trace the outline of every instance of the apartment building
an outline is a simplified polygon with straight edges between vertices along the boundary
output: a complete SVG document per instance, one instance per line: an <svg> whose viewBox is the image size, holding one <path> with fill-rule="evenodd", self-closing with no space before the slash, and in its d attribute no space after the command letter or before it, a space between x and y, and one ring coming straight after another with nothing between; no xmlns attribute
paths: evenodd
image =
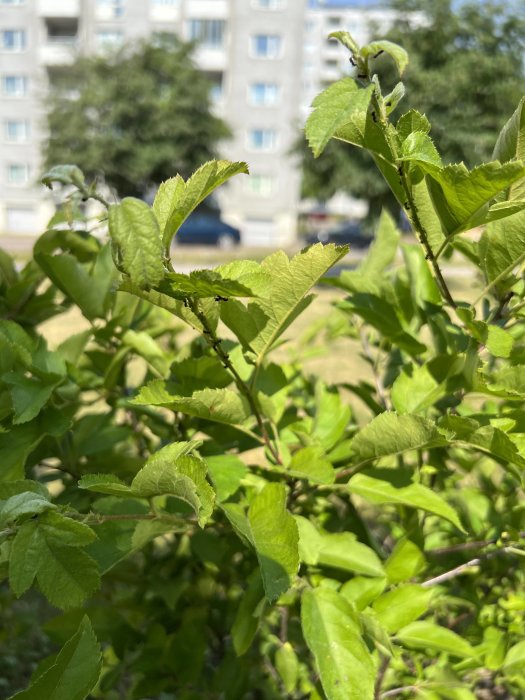
<svg viewBox="0 0 525 700"><path fill-rule="evenodd" d="M53 67L70 63L76 55L114 49L128 42L172 34L198 43L194 61L211 79L215 110L231 124L234 136L224 147L228 158L248 161L252 175L235 179L221 190L220 203L225 219L239 226L247 243L262 245L284 245L294 238L299 198L300 173L290 151L312 99L322 86L348 70L347 54L334 42L327 42L326 35L335 29L366 32L367 16L377 14L378 21L385 22L385 13L376 9L377 2L355 0L140 0L0 0L0 234L35 234L42 230L54 207L52 197L38 184L41 171L40 147L45 137L45 97Z"/></svg>

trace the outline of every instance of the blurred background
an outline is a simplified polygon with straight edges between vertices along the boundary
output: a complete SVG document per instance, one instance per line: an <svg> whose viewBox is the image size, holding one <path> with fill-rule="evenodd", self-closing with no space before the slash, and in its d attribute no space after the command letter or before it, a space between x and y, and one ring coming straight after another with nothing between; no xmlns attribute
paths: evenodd
<svg viewBox="0 0 525 700"><path fill-rule="evenodd" d="M410 53L410 65L403 79L408 91L396 114L414 107L428 115L445 161L473 164L489 159L498 132L525 92L525 4L521 2L459 2L451 0L83 0L0 0L0 245L15 251L29 245L44 229L60 197L38 184L43 171L57 163L74 163L106 186L112 197L132 195L150 201L158 184L179 172L185 177L212 156L247 161L251 175L234 178L200 214L185 239L230 249L237 244L258 248L291 247L317 240L351 240L364 247L382 206L388 207L402 225L399 212L367 156L348 146L333 143L317 161L310 156L301 131L315 96L328 85L353 71L346 50L328 36L331 31L348 30L359 43L386 37L401 43ZM397 79L391 64L381 56L376 65L384 83L394 85Z"/></svg>

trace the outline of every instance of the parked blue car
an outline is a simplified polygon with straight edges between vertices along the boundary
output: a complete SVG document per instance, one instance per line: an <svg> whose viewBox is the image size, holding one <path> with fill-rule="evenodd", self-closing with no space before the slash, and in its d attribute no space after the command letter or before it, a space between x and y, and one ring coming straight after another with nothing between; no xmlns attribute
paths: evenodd
<svg viewBox="0 0 525 700"><path fill-rule="evenodd" d="M230 249L239 244L241 241L240 231L234 227L226 223L216 216L205 213L196 213L189 216L179 229L173 241L175 245L179 244L186 245L213 245L223 249Z"/></svg>

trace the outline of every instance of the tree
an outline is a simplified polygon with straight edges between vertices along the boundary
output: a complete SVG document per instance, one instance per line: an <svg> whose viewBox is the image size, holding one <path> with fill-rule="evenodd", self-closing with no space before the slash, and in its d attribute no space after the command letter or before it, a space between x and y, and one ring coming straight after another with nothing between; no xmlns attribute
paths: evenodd
<svg viewBox="0 0 525 700"><path fill-rule="evenodd" d="M403 78L406 88L406 96L401 102L397 114L414 107L426 114L432 124L432 136L439 143L445 162L464 162L468 165L490 159L493 145L493 134L498 131L515 107L516 97L525 92L525 74L523 60L525 48L525 17L508 3L494 2L477 3L469 2L458 7L452 0L440 0L430 3L425 0L392 0L391 5L400 15L386 38L405 46L410 56L410 62ZM394 201L367 154L346 149L341 153L332 143L317 161L305 149L301 151L304 172L303 196L318 196L326 200L338 190L369 199L371 216L377 216L383 205L395 206ZM377 63L385 84L393 88L395 78L393 66L387 64L390 58L381 56Z"/></svg>
<svg viewBox="0 0 525 700"><path fill-rule="evenodd" d="M81 58L73 65L58 71L52 82L48 115L49 139L44 153L48 167L59 162L76 162L90 178L104 174L106 183L117 190L120 196L145 196L153 187L177 172L187 176L200 164L216 156L216 144L229 135L229 127L210 111L210 85L206 75L197 69L191 59L192 46L176 41L170 46L156 46L144 44L133 50L129 47L113 55Z"/></svg>

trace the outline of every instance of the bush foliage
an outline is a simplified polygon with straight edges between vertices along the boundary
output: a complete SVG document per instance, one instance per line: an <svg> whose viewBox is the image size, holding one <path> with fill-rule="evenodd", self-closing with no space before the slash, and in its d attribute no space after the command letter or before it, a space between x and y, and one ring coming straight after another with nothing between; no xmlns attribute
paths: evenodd
<svg viewBox="0 0 525 700"><path fill-rule="evenodd" d="M419 243L403 245L391 217L384 215L369 253L357 269L325 278L347 253L346 247L316 245L290 258L279 250L259 263L241 260L186 275L173 271L170 242L187 215L219 184L247 170L244 163L209 161L185 181L180 175L161 184L152 207L133 197L108 207L109 242L101 242L78 217L74 202L89 197L103 198L75 166L57 166L44 179L73 188L70 198L35 245L33 259L20 270L1 253L1 396L0 499L1 571L14 597L24 596L33 586L60 613L46 620L41 632L58 650L35 668L26 690L8 689L17 700L252 698L355 700L416 696L428 700L518 697L525 691L523 470L525 465L524 255L525 251L525 116L523 99L496 141L493 160L469 171L463 164L443 166L426 117L412 109L392 124L388 115L404 93L401 83L386 97L370 67L378 53L390 54L401 73L408 57L396 44L378 41L359 49L347 33L336 34L357 64L359 78L338 81L317 98L305 131L315 154L334 138L367 149L408 215ZM335 336L361 346L371 377L341 375L333 386L303 371L301 358L317 336L328 349ZM312 289L322 281L341 293L332 314L316 324L289 361L276 363L274 351L290 338L289 328L313 301ZM454 296L441 264L453 250L481 283L479 297L472 304ZM41 324L71 309L81 311L87 327L50 350ZM481 225L484 231L476 238L462 234Z"/></svg>

